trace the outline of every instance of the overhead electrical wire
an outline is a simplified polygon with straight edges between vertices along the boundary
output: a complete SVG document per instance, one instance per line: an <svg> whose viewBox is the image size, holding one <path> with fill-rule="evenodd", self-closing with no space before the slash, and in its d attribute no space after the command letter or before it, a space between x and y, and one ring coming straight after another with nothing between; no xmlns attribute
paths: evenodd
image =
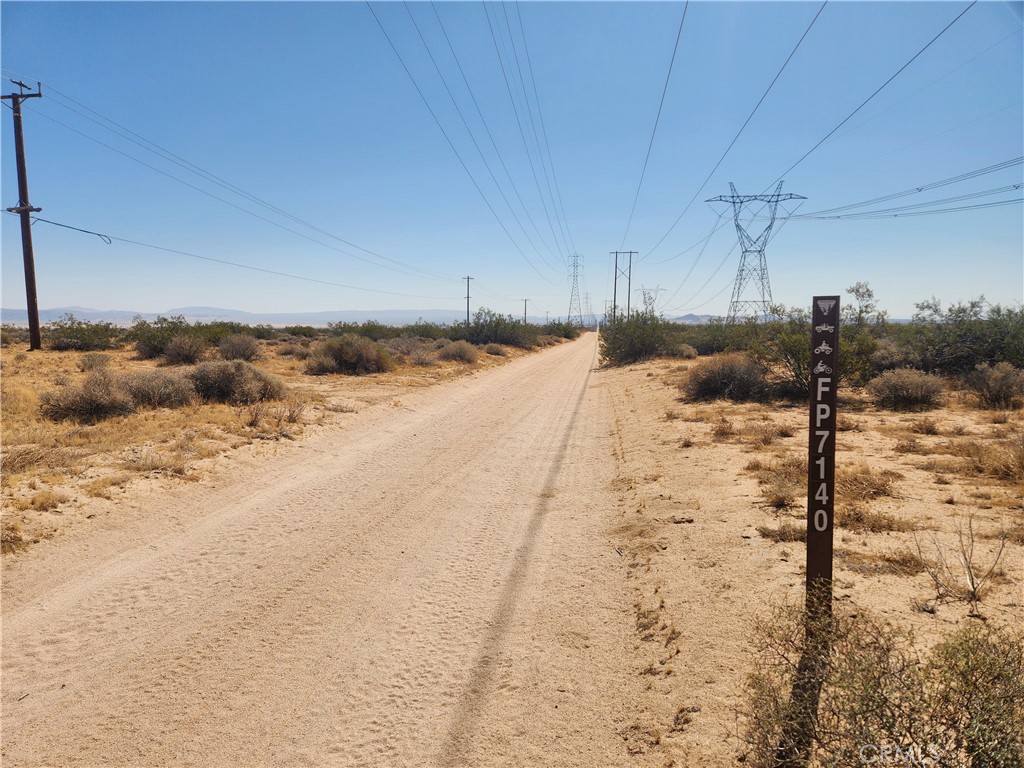
<svg viewBox="0 0 1024 768"><path fill-rule="evenodd" d="M535 222L509 170L480 106L438 11L435 2L431 0L430 4L454 60L479 117L492 146L512 189L537 237L552 256L556 256L555 252L540 231ZM556 255L561 259L561 254Z"/></svg>
<svg viewBox="0 0 1024 768"><path fill-rule="evenodd" d="M639 261L643 261L654 252L675 228L713 176L747 127L797 52L829 1L825 0L821 5L769 85L763 93L755 106L705 179L687 203L683 210L668 229ZM678 254L665 261L671 260L683 254Z"/></svg>
<svg viewBox="0 0 1024 768"><path fill-rule="evenodd" d="M574 251L567 235L567 224L564 220L564 214L560 214L552 187L551 181L537 129L537 123L540 118L540 107L538 102L537 106L538 120L535 120L528 91L511 24L508 15L506 2L502 0L501 7L510 44L514 59L534 141L548 193L566 250L570 253Z"/></svg>
<svg viewBox="0 0 1024 768"><path fill-rule="evenodd" d="M623 250L631 225L648 165L650 156L658 127L678 49L690 0L686 0L681 17L660 100L641 172L619 250Z"/></svg>
<svg viewBox="0 0 1024 768"><path fill-rule="evenodd" d="M266 274L330 286L371 293L413 298L435 300L455 300L462 297L448 297L417 295L350 285L255 266L233 261L201 255L177 249L159 246L131 239L92 231L32 216L32 220L97 236L108 242L114 241L216 263Z"/></svg>
<svg viewBox="0 0 1024 768"><path fill-rule="evenodd" d="M864 100L819 141L806 152L782 174L781 174L763 190L762 194L766 193L822 145L867 104L894 80L941 37L979 1L973 0L970 4L964 9L937 34L933 37L904 64L868 97ZM685 251L658 263L664 263L674 259L686 252ZM724 221L718 228L725 227ZM717 228L712 234L718 231ZM691 250L693 246L686 250Z"/></svg>
<svg viewBox="0 0 1024 768"><path fill-rule="evenodd" d="M544 196L523 125L512 89L508 74L488 8L487 0L480 0L499 64L513 111L518 129L532 174L540 201L549 225L553 240L564 260L563 246L558 240L551 217L551 213L547 202Z"/></svg>
<svg viewBox="0 0 1024 768"><path fill-rule="evenodd" d="M511 204L481 148L460 107L433 53L411 11L408 2L403 1L404 6L424 48L434 67L468 135L493 182L509 211L533 249L549 268L551 267L530 236L518 215Z"/></svg>
<svg viewBox="0 0 1024 768"><path fill-rule="evenodd" d="M370 12L402 67L452 151L490 212L515 248L531 268L546 282L553 284L551 280L536 267L519 245L497 213L466 164L437 115L433 109L391 37L375 12L369 0L364 0L364 4Z"/></svg>
<svg viewBox="0 0 1024 768"><path fill-rule="evenodd" d="M80 116L134 144L216 185L312 230L383 261L432 279L443 280L456 279L452 276L418 267L371 250L332 233L277 206L247 191L150 140L118 122L102 114L52 86L47 84L51 102ZM74 129L35 108L33 111L70 130ZM135 158L102 142L97 142L135 161ZM67 100L81 108L85 112L65 104L62 100ZM27 77L5 68L4 71L18 76ZM339 248L339 252L359 258L345 250ZM87 138L94 138L86 134L77 132ZM224 202L222 198L214 197Z"/></svg>
<svg viewBox="0 0 1024 768"><path fill-rule="evenodd" d="M409 269L380 263L317 239L282 224L230 201L138 158L34 108L28 108L34 113L141 165L200 193L278 228L321 246L372 265L422 279L444 280L446 278L434 276L438 273L426 273L422 270L412 271L416 268Z"/></svg>
<svg viewBox="0 0 1024 768"><path fill-rule="evenodd" d="M941 201L935 201L917 206L906 206L899 208L828 217L814 217L814 219L833 220L860 220L886 218L896 218L942 214L1010 205L1024 202L1024 198L1013 198L1004 200L966 206L961 206L921 211L917 210L910 210L926 205L935 205ZM994 194L992 191L975 195L967 195L960 198L951 198L950 200L971 198L981 196L981 194ZM1020 189L1022 185L1016 185L1011 189Z"/></svg>
<svg viewBox="0 0 1024 768"><path fill-rule="evenodd" d="M552 155L545 122L543 118L543 112L540 105L540 100L523 22L520 9L520 4L517 0L515 6L525 53L533 91L541 126L541 133L543 137L557 197L562 219L565 223L565 228L569 239L569 243L574 253L576 249L566 214L564 204Z"/></svg>
<svg viewBox="0 0 1024 768"><path fill-rule="evenodd" d="M872 100L939 39L979 1L973 0L970 4L964 9L937 34L870 95L795 162L766 187L765 192L783 179L793 170L830 138L847 122Z"/></svg>

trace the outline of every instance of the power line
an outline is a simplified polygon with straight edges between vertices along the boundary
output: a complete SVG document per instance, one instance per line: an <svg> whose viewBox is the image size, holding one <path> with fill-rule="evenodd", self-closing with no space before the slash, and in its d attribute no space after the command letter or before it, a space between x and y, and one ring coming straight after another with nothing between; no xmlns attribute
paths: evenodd
<svg viewBox="0 0 1024 768"><path fill-rule="evenodd" d="M684 6L663 88L649 142L642 169L622 240L619 251L623 249L631 225L644 179L663 107L681 36L690 0L686 0Z"/></svg>
<svg viewBox="0 0 1024 768"><path fill-rule="evenodd" d="M785 171L777 177L775 181L767 186L766 190L785 177L823 144L866 105L926 51L978 2L978 0L973 1L951 21L923 47L879 87L810 149Z"/></svg>
<svg viewBox="0 0 1024 768"><path fill-rule="evenodd" d="M31 110L36 114L137 163L155 172L233 208L271 225L329 249L366 263L415 277L441 280L445 278L433 276L436 274L413 268L417 271L380 263L317 239L291 228L230 201L142 160L38 110Z"/></svg>
<svg viewBox="0 0 1024 768"><path fill-rule="evenodd" d="M255 266L233 261L201 255L176 249L159 246L135 240L97 232L36 217L31 217L36 221L101 237L106 242L115 241L188 257L286 278L365 292L411 298L438 300L452 300L460 297L446 297L417 295L362 287L339 283Z"/></svg>
<svg viewBox="0 0 1024 768"><path fill-rule="evenodd" d="M476 97L436 7L436 3L431 0L430 4L432 9L468 92L487 135L516 197L522 207L527 218L541 242L554 257L554 251L544 238L536 224L505 162L504 158L497 145L488 123L483 114ZM560 252L557 257L562 258Z"/></svg>
<svg viewBox="0 0 1024 768"><path fill-rule="evenodd" d="M505 194L473 133L438 64L409 7L408 1L403 3L408 15L451 101L479 156L499 193L522 232L539 257L545 262L546 266L552 268L529 235Z"/></svg>
<svg viewBox="0 0 1024 768"><path fill-rule="evenodd" d="M509 240L527 263L540 277L550 284L554 284L549 278L540 272L515 240L489 201L449 136L396 46L368 0L363 1L378 25L421 99L476 190Z"/></svg>
<svg viewBox="0 0 1024 768"><path fill-rule="evenodd" d="M1024 163L1024 155L979 169L967 172L945 179L918 186L899 192L856 203L830 208L805 214L800 218L823 217L830 214L884 202L967 180L1008 168Z"/></svg>
<svg viewBox="0 0 1024 768"><path fill-rule="evenodd" d="M541 126L541 132L543 137L557 197L562 219L565 223L565 228L569 238L569 244L574 252L576 250L570 227L569 226L554 164L542 111L533 68L520 9L520 4L517 0L515 6L525 53L533 91Z"/></svg>
<svg viewBox="0 0 1024 768"><path fill-rule="evenodd" d="M942 201L933 201L929 203L887 210L897 212L872 211L848 215L825 217L814 217L815 219L842 220L858 220L933 215L1009 205L1024 202L1024 198L1013 198L1005 200L966 206L961 206L923 211L910 211L909 209L921 207L923 205L933 205ZM968 195L961 198L952 198L949 200L964 199L981 195ZM1022 185L1015 185L1009 189L1020 189ZM986 194L993 194L993 192L987 192Z"/></svg>
<svg viewBox="0 0 1024 768"><path fill-rule="evenodd" d="M522 122L502 56L495 31L490 16L486 0L481 0L484 14L502 74L513 110L516 122L542 207L546 216L555 246L564 260L563 249L555 232L549 208L540 185L539 179L528 144Z"/></svg>
<svg viewBox="0 0 1024 768"><path fill-rule="evenodd" d="M551 185L551 181L541 145L536 122L534 118L533 111L514 36L508 16L506 2L502 0L500 4L505 23L505 28L508 34L509 44L514 60L528 120L545 184L561 237L567 251L571 250L566 234L566 230L559 212Z"/></svg>
<svg viewBox="0 0 1024 768"><path fill-rule="evenodd" d="M639 260L643 261L654 252L675 228L708 183L738 140L787 67L823 11L829 1L825 0L819 8L817 12L810 22L769 85L717 162L676 219L645 256ZM666 261L677 258L679 253L676 257L672 257Z"/></svg>
<svg viewBox="0 0 1024 768"><path fill-rule="evenodd" d="M142 148L216 185L308 228L381 260L437 280L448 280L454 278L430 270L426 270L368 249L334 234L278 207L165 148L49 85L47 90L60 97L51 100L56 104ZM39 111L42 116L131 159L141 162L132 156L95 139ZM62 99L70 101L100 119L95 118L64 103ZM343 250L339 252L359 258Z"/></svg>

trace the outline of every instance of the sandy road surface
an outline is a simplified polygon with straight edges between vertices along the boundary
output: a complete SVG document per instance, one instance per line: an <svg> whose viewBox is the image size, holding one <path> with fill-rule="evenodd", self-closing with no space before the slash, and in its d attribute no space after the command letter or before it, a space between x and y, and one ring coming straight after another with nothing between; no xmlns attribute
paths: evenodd
<svg viewBox="0 0 1024 768"><path fill-rule="evenodd" d="M591 335L475 377L403 397L403 408L372 415L341 431L311 438L264 461L241 464L228 482L182 486L150 501L128 529L104 529L33 549L5 568L3 628L3 758L7 765L531 765L586 766L644 764L644 757L629 756L621 734L642 694L629 656L635 644L629 592L604 531L614 502L608 413L593 385L597 338Z"/></svg>

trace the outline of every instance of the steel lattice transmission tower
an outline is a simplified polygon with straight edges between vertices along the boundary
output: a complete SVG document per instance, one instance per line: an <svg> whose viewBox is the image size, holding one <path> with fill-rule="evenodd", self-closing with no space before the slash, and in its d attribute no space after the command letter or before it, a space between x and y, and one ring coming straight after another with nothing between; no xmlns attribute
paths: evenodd
<svg viewBox="0 0 1024 768"><path fill-rule="evenodd" d="M576 325L582 327L584 324L580 298L579 283L580 264L582 257L579 253L574 253L571 257L571 276L572 284L567 321L570 325Z"/></svg>
<svg viewBox="0 0 1024 768"><path fill-rule="evenodd" d="M742 252L729 307L727 320L731 322L746 317L766 318L773 303L765 252L766 246L775 222L778 205L781 201L807 198L793 194L780 194L784 182L780 181L773 194L767 195L738 195L734 184L730 182L731 195L723 195L709 199L705 202L725 202L733 205L734 221ZM754 201L764 202L770 213L769 223L758 236L752 237L741 224L740 217L744 205ZM756 287L758 299L744 299L744 291L752 282Z"/></svg>

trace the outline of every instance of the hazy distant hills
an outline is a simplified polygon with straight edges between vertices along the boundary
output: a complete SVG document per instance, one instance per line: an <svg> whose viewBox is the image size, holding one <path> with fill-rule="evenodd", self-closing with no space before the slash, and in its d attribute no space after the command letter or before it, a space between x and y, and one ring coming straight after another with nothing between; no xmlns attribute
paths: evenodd
<svg viewBox="0 0 1024 768"><path fill-rule="evenodd" d="M101 310L72 306L40 310L40 319L43 325L70 313L80 320L130 325L137 316L152 321L159 316L169 317L181 315L191 322L231 321L250 325L267 324L275 326L296 325L324 326L333 322L362 322L373 320L390 325L406 325L421 319L430 323L447 324L465 321L465 312L456 310L345 310L314 312L256 313L222 308L198 306L172 308L160 313L137 312L122 310ZM0 322L18 325L27 325L27 310L2 308L0 312ZM668 320L683 324L703 324L713 316L688 314ZM531 323L544 323L544 318L528 317Z"/></svg>

